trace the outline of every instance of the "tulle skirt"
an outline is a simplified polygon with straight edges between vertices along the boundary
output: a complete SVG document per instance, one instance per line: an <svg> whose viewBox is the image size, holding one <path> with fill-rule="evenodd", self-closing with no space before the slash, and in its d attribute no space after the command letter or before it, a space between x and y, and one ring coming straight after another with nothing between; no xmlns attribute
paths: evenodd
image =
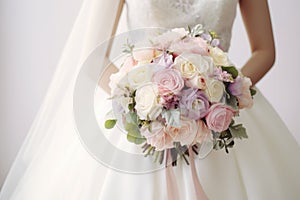
<svg viewBox="0 0 300 200"><path fill-rule="evenodd" d="M34 156L26 157L26 148L23 148L23 159L27 164L30 159L30 165L22 171L11 173L1 195L1 199L44 200L60 200L70 199L74 200L127 199L167 199L165 172L164 168L149 173L135 174L113 169L97 161L81 141L72 117L72 105L62 104L60 117L55 120L56 125L47 131L46 136L41 143ZM300 199L299 185L300 168L300 150L299 146L275 111L259 91L255 98L255 106L251 109L242 111L240 119L247 128L249 139L238 141L235 147L227 154L223 151L213 151L204 159L195 159L197 173L203 188L209 199L219 200L230 199L253 199L257 200L274 199ZM196 199L194 191L190 166L182 160L178 160L177 166L173 167L180 199ZM105 136L118 148L130 152L138 152L138 148L127 143L123 137L115 138L117 129ZM100 101L95 101L95 112L108 110L109 106ZM124 163L135 162L134 160L126 160L114 153L111 159L118 159ZM106 97L104 91L98 90L95 98L100 100ZM31 138L29 142L29 146L36 138ZM18 179L13 181L15 175ZM138 166L139 163L132 163Z"/></svg>
<svg viewBox="0 0 300 200"><path fill-rule="evenodd" d="M45 101L18 155L2 188L0 195L0 200L104 200L125 199L136 200L140 199L153 200L167 199L165 168L145 173L131 173L117 169L100 160L82 138L83 131L78 135L78 127L74 120L73 99L73 91L77 75L83 62L90 52L100 42L109 37L109 31L103 32L102 28L112 29L112 23L104 16L109 16L108 9L115 1L103 1L91 0L84 1L81 11L75 24ZM228 155L223 151L213 151L204 159L195 158L196 172L202 186L209 199L216 200L232 200L251 199L255 200L278 199L300 199L299 181L300 173L300 147L278 115L262 94L258 90L253 108L242 111L239 120L246 126L249 137L247 140L238 141ZM118 128L110 131L103 131L103 136L107 139L109 146L114 146L117 151L112 151L100 145L102 151L98 153L127 166L139 166L143 164L145 168L152 165L152 161L146 157L142 163L121 156L121 152L128 152L132 154L140 154L140 148L128 143ZM180 199L196 199L193 184L191 169L190 165L186 165L184 161L178 159L177 166L173 168ZM95 114L99 128L103 130L103 116L111 108L106 100L108 96L99 88L95 95ZM83 118L79 122L84 125L90 122ZM94 143L95 148L100 144L96 139ZM93 145L93 137L88 141Z"/></svg>

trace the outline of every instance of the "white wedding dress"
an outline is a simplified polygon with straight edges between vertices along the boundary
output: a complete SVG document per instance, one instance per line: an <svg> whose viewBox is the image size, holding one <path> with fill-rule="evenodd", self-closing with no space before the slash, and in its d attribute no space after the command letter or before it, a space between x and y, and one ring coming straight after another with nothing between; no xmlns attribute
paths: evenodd
<svg viewBox="0 0 300 200"><path fill-rule="evenodd" d="M0 194L0 200L117 200L121 199L136 200L160 200L167 199L165 169L158 170L146 173L134 173L122 171L122 167L145 165L145 169L151 164L147 157L142 164L134 160L130 160L117 154L122 151L133 154L139 154L137 147L128 143L121 137L116 136L119 129L114 129L109 133L102 128L102 134L107 138L108 144L101 146L96 137L85 140L78 134L78 127L74 118L73 103L73 95L77 76L89 53L102 41L108 37L113 25L113 17L106 17L117 10L118 1L114 0L103 2L96 0L85 0L65 49L64 53L46 98L9 174ZM259 91L255 98L255 106L251 109L242 111L240 119L247 128L249 139L237 142L234 148L227 154L223 151L212 151L206 158L201 160L196 158L195 162L198 176L202 186L209 199L216 200L242 200L246 199L257 200L292 200L300 199L300 150L299 146L273 108L262 95ZM127 0L127 21L130 29L141 27L183 27L200 23L220 34L225 51L229 48L232 26L235 16L238 0ZM196 199L190 166L179 160L177 166L173 168L178 188L179 199ZM95 95L95 113L104 113L109 110L109 105L105 100L108 96L102 90L98 88ZM100 146L101 153L122 164L117 169L104 163L93 152L91 145L96 148ZM108 145L113 145L116 151L109 151ZM103 126L103 117L99 119L99 127ZM88 120L81 118L81 123L88 124Z"/></svg>

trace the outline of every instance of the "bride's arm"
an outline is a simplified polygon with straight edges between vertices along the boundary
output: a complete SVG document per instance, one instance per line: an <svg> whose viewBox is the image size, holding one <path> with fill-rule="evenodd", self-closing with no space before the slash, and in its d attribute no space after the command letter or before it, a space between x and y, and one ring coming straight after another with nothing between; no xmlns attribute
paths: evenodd
<svg viewBox="0 0 300 200"><path fill-rule="evenodd" d="M272 27L271 22L267 0L240 0L240 8L242 16L246 29L250 43L252 54L250 58L247 62L242 69L242 73L246 76L250 77L254 86L265 74L266 74L273 65L275 60L275 48Z"/></svg>
<svg viewBox="0 0 300 200"><path fill-rule="evenodd" d="M110 89L109 85L110 79L110 75L117 72L118 70L118 69L110 60L110 58L109 58L113 40L110 40L110 42L108 46L107 51L105 56L103 65L106 66L106 67L100 77L98 84L103 90L109 94L110 94ZM111 36L114 36L116 32L119 22L120 18L124 5L124 0L119 0L119 4L117 10L114 20Z"/></svg>

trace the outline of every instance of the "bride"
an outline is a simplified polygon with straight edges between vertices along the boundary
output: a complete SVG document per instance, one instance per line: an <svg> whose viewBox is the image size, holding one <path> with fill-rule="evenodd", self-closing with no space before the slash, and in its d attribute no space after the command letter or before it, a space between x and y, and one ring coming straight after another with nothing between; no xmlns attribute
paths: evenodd
<svg viewBox="0 0 300 200"><path fill-rule="evenodd" d="M253 199L257 200L274 199L300 199L299 183L300 151L299 146L275 111L259 91L255 98L255 104L253 108L242 112L240 117L248 131L249 139L245 141L240 141L228 155L221 151L213 151L204 160L194 159L196 175L190 166L180 162L170 172L170 168L162 169L154 172L141 174L127 173L109 167L98 161L86 144L82 143L78 136L73 114L73 94L77 77L82 66L92 50L100 43L115 33L119 16L123 6L127 6L127 17L129 28L133 29L152 26L169 28L176 27L183 27L200 23L220 34L224 50L228 50L230 43L232 25L235 17L237 4L239 4L253 53L241 70L255 84L264 76L274 63L275 50L267 0L146 0L142 1L134 0L126 0L125 5L122 0L101 1L97 0L85 0L67 44L65 50L46 98L16 159L5 182L0 194L0 200L55 200L134 199L200 199L227 200ZM100 110L105 109L104 98L108 97L103 90L99 88L98 95L102 99L98 106ZM173 180L176 184L171 187L166 178L168 173L173 173ZM119 157L124 164L128 163L139 164ZM103 153L109 156L111 152L102 147ZM197 196L203 191L207 195ZM86 123L82 117L82 123Z"/></svg>

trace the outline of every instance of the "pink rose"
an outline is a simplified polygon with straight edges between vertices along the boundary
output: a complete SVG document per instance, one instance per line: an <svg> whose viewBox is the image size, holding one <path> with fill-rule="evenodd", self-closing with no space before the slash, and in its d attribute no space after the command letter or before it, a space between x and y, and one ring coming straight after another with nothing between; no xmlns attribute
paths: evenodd
<svg viewBox="0 0 300 200"><path fill-rule="evenodd" d="M179 128L171 127L171 126L166 128L167 130L167 131L173 139L174 141L182 143L180 144L182 145L190 145L194 140L196 136L198 127L197 128L197 124L195 120L191 120L187 118L183 117L181 117L181 127Z"/></svg>
<svg viewBox="0 0 300 200"><path fill-rule="evenodd" d="M209 53L208 46L206 41L199 37L185 37L184 39L176 41L170 45L169 50L173 51L174 53L178 55L184 53L188 53L199 54L203 56L205 56L209 55Z"/></svg>
<svg viewBox="0 0 300 200"><path fill-rule="evenodd" d="M147 143L155 147L157 151L160 151L168 148L172 148L173 146L173 141L169 134L165 131L165 127L159 122L157 121L153 121L150 126L151 127L142 127L141 130L141 134L146 137Z"/></svg>
<svg viewBox="0 0 300 200"><path fill-rule="evenodd" d="M232 108L221 103L218 103L211 106L208 113L206 117L206 121L208 128L216 132L221 132L227 130L230 124L235 113L235 112Z"/></svg>
<svg viewBox="0 0 300 200"><path fill-rule="evenodd" d="M158 71L153 75L152 80L154 82L158 83L159 89L159 93L162 95L166 95L171 93L176 94L177 94L181 91L184 86L184 80L183 80L179 71L175 69L164 69L159 71Z"/></svg>
<svg viewBox="0 0 300 200"><path fill-rule="evenodd" d="M249 78L245 77L244 76L242 83L242 94L239 96L237 96L238 101L240 110L241 109L244 108L251 108L253 105L253 99L251 95L250 88L250 87L252 84L251 80Z"/></svg>
<svg viewBox="0 0 300 200"><path fill-rule="evenodd" d="M233 83L231 83L228 87L229 90L231 94L237 97L240 109L247 108L251 108L253 105L253 100L250 92L250 88L252 84L251 80L247 77L242 77L238 76Z"/></svg>
<svg viewBox="0 0 300 200"><path fill-rule="evenodd" d="M199 120L197 120L197 124L198 128L196 136L194 139L193 144L199 143L202 144L204 140L207 136L207 135L211 134L211 131L210 130L204 122L205 121Z"/></svg>

